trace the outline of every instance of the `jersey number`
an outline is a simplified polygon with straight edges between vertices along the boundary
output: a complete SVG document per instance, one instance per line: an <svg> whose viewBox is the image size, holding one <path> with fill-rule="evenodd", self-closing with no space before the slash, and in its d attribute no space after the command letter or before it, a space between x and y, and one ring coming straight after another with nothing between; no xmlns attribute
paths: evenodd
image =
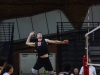
<svg viewBox="0 0 100 75"><path fill-rule="evenodd" d="M38 42L38 46L41 46L41 42Z"/></svg>

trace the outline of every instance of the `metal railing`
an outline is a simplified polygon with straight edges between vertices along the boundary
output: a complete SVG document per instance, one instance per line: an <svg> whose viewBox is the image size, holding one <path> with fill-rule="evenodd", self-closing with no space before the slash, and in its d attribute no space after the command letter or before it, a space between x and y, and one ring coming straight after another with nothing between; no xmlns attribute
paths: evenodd
<svg viewBox="0 0 100 75"><path fill-rule="evenodd" d="M3 22L1 23L0 24L0 42L11 41L13 37L14 27L14 22Z"/></svg>
<svg viewBox="0 0 100 75"><path fill-rule="evenodd" d="M0 54L1 52L0 56L5 56L3 57L7 58L7 62L10 64L12 64L13 58L13 39L14 35L13 37L14 31L14 22L1 22L0 25Z"/></svg>
<svg viewBox="0 0 100 75"><path fill-rule="evenodd" d="M61 36L65 33L67 33L70 35L72 34L69 34L70 32L73 33L77 33L77 35L85 37L84 36L84 34L88 32L88 29L91 30L98 26L99 26L100 22L89 22L89 28L88 26L88 22L57 22L57 35L59 40L60 38L64 36ZM80 28L78 29L76 29L72 26L77 25L79 26L80 24ZM93 40L94 34L90 37L91 40L92 38Z"/></svg>

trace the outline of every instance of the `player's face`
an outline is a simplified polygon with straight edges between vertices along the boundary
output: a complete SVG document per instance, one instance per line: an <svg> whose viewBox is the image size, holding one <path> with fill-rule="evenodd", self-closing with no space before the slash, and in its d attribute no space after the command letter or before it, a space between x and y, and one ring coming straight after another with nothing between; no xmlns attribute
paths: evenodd
<svg viewBox="0 0 100 75"><path fill-rule="evenodd" d="M42 38L42 34L40 33L38 33L37 36L37 38Z"/></svg>

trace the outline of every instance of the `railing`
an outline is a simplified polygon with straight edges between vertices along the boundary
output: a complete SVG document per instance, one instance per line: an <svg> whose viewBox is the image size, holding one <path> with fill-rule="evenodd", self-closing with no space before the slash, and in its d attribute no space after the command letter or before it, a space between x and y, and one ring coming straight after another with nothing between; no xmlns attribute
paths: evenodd
<svg viewBox="0 0 100 75"><path fill-rule="evenodd" d="M57 31L59 31L59 33L63 33L63 31L75 30L73 26L75 25L73 24L77 25L76 24L80 25L80 29L88 29L88 25L87 24L89 23L90 27L89 25L89 28L94 28L98 26L99 26L100 22L62 22L57 22Z"/></svg>
<svg viewBox="0 0 100 75"><path fill-rule="evenodd" d="M14 31L14 22L1 22L0 25L0 56L5 56L3 57L7 58L8 61L6 61L10 64L12 64L13 58L13 39L14 35L13 37Z"/></svg>
<svg viewBox="0 0 100 75"><path fill-rule="evenodd" d="M0 42L11 41L11 39L14 37L12 35L14 31L14 22L3 22L1 23L0 24Z"/></svg>
<svg viewBox="0 0 100 75"><path fill-rule="evenodd" d="M84 34L88 32L88 29L91 30L98 26L99 26L100 22L89 22L89 26L90 25L88 28L88 22L57 22L57 35L59 40L62 39L60 38L64 36L62 36L65 32L65 35L68 31L68 35L71 35L71 33L76 33L76 35L80 37L84 37ZM79 29L76 29L72 26L76 25L80 26ZM94 32L90 38L92 40L94 40ZM99 37L98 35L97 37Z"/></svg>

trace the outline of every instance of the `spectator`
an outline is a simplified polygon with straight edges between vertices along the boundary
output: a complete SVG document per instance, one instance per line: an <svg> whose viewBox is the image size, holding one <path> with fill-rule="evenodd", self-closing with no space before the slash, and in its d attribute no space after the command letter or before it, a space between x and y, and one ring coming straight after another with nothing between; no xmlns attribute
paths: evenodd
<svg viewBox="0 0 100 75"><path fill-rule="evenodd" d="M75 68L74 71L74 75L79 75L79 71L78 68Z"/></svg>
<svg viewBox="0 0 100 75"><path fill-rule="evenodd" d="M72 66L71 62L67 61L69 62L65 62L63 66L64 71L59 73L59 75L71 75L70 70L71 72Z"/></svg>
<svg viewBox="0 0 100 75"><path fill-rule="evenodd" d="M13 69L12 65L8 64L5 68L5 73L2 75L11 75L12 74L14 69Z"/></svg>
<svg viewBox="0 0 100 75"><path fill-rule="evenodd" d="M0 74L1 74L6 65L6 59L4 57L0 57Z"/></svg>
<svg viewBox="0 0 100 75"><path fill-rule="evenodd" d="M54 69L54 74L52 75L57 75L57 73Z"/></svg>
<svg viewBox="0 0 100 75"><path fill-rule="evenodd" d="M89 75L96 75L96 70L94 66L90 65L89 68ZM79 75L83 75L84 74L83 70L83 66L82 65ZM88 63L92 63L91 59L89 57Z"/></svg>

